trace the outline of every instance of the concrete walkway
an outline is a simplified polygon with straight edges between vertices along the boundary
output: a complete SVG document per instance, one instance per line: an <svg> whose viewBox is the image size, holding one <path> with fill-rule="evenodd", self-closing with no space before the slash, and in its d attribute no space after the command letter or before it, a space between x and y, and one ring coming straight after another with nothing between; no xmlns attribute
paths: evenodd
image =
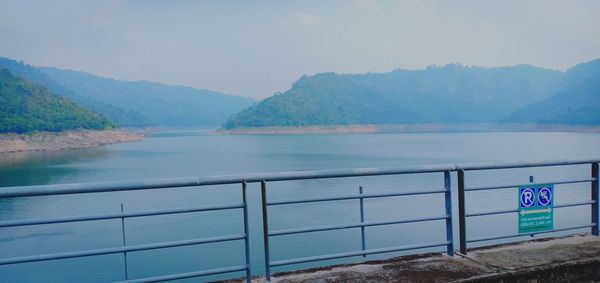
<svg viewBox="0 0 600 283"><path fill-rule="evenodd" d="M382 261L375 261L352 265L333 266L295 272L275 274L272 278L272 282L290 283L295 282L600 282L600 238L589 235L576 235L571 237L538 240L472 250L469 251L467 256L459 255L452 257L441 254L428 254L424 255L399 257ZM265 278L257 278L253 282L266 282Z"/></svg>

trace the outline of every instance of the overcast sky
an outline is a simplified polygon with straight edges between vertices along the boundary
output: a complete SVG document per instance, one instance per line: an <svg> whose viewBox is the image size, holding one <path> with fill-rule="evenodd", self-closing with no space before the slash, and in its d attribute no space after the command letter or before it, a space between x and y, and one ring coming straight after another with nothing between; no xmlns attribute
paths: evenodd
<svg viewBox="0 0 600 283"><path fill-rule="evenodd" d="M600 57L600 1L521 1L320 1L48 1L0 0L0 56L23 60L31 64L82 70L98 75L127 80L148 80L211 89L227 93L264 99L277 91L286 91L300 75L331 71L343 73L384 72L399 68L419 68L450 63L490 66L528 64L563 70L575 64Z"/></svg>

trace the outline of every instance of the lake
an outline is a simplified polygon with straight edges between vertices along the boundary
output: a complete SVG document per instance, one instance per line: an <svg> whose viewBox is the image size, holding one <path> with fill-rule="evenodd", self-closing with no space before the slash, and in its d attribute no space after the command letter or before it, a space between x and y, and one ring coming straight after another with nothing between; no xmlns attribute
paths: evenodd
<svg viewBox="0 0 600 283"><path fill-rule="evenodd" d="M202 129L161 130L151 134L142 142L110 145L96 148L58 152L9 154L0 155L0 186L8 186L147 179L286 171L370 167L392 167L429 164L498 161L600 158L600 133L491 132L481 133L401 133L317 135L213 135ZM0 218L4 220L118 212L122 204L126 211L236 203L241 200L240 185L219 186L83 195L35 197L0 200ZM0 257L8 257L122 246L121 220L98 221L0 229ZM242 233L242 219L240 211L222 211L126 219L126 243L130 245ZM146 277L243 264L243 241L128 253L128 278ZM269 200L287 199L357 193L360 185L368 193L439 188L443 186L442 173L413 175L349 178L267 183ZM0 266L0 282L104 282L124 279L123 254L101 256L4 266ZM271 260L360 250L360 229L350 229L273 238L271 242ZM295 205L270 208L270 230L359 221L358 200ZM390 220L443 214L443 199L439 196L414 196L365 200L365 221ZM366 228L367 248L379 248L445 240L444 221ZM528 183L530 174L539 182L561 179L589 177L589 165L559 167L467 172L467 185ZM250 184L248 193L253 274L264 274L259 184ZM467 211L478 211L515 208L517 199L516 189L467 193ZM516 213L468 219L468 237L517 233ZM590 223L589 207L559 208L555 213L555 227ZM555 198L557 204L589 199L589 183L556 186ZM362 261L362 257L275 268L274 272L337 263ZM243 276L237 273L201 278L208 280ZM366 260L395 256L403 253L367 256ZM421 251L444 251L436 248ZM453 173L453 188L457 178Z"/></svg>

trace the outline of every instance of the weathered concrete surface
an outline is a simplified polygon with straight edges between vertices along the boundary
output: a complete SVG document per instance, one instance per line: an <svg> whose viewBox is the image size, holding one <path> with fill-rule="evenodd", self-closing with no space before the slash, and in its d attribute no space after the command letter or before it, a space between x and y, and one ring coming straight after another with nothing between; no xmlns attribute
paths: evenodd
<svg viewBox="0 0 600 283"><path fill-rule="evenodd" d="M430 254L415 256L400 257L382 261L374 261L353 265L344 265L320 268L309 270L275 274L272 278L272 282L290 283L301 282L600 282L600 238L589 235L576 235L569 237L532 241L472 250L465 256L450 257L442 254ZM256 278L254 282L266 282L265 278Z"/></svg>

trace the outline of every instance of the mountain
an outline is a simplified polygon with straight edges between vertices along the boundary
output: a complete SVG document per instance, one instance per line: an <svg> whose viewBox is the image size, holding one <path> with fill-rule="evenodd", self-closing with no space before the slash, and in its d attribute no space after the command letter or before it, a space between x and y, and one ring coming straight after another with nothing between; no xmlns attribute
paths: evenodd
<svg viewBox="0 0 600 283"><path fill-rule="evenodd" d="M497 122L523 106L549 98L562 83L565 73L526 65L487 68L481 67L468 67L456 64L439 67L429 67L423 70L397 70L386 73L374 73L346 75L333 73L323 73L311 76L304 76L294 83L290 90L270 97L230 118L222 127L226 129L273 126L340 125L357 124L404 124L427 123L470 123Z"/></svg>
<svg viewBox="0 0 600 283"><path fill-rule="evenodd" d="M0 65L8 69L16 75L42 85L60 95L68 98L89 109L100 113L120 126L142 127L147 126L209 126L220 125L231 115L251 105L254 100L203 89L196 89L188 87L167 85L146 81L121 81L97 76L83 72L46 67L35 67L16 61L0 57Z"/></svg>
<svg viewBox="0 0 600 283"><path fill-rule="evenodd" d="M53 93L46 88L32 83L14 75L4 68L0 68L0 133L26 133L36 131L47 131L56 132L73 129L104 129L114 127L111 123L100 115L92 112L68 100Z"/></svg>
<svg viewBox="0 0 600 283"><path fill-rule="evenodd" d="M122 81L96 76L82 72L45 67L38 68L51 78L78 94L97 101L108 104L141 114L147 122L143 124L139 123L126 126L208 126L221 124L230 116L254 103L253 99L223 94L218 92L202 89L196 89L188 87L167 85L148 81Z"/></svg>
<svg viewBox="0 0 600 283"><path fill-rule="evenodd" d="M104 103L92 98L80 95L67 88L48 76L44 72L33 66L26 64L22 61L18 61L0 57L0 67L3 67L10 71L13 75L21 77L36 84L43 86L54 93L67 98L72 101L93 111L101 113L106 117L110 117L111 120L122 126L137 125L146 125L150 123L139 113L116 106L109 103Z"/></svg>
<svg viewBox="0 0 600 283"><path fill-rule="evenodd" d="M577 65L567 70L564 84L556 94L551 97L539 102L528 105L517 111L507 118L505 122L518 123L559 124L588 125L600 125L600 58L592 61Z"/></svg>

